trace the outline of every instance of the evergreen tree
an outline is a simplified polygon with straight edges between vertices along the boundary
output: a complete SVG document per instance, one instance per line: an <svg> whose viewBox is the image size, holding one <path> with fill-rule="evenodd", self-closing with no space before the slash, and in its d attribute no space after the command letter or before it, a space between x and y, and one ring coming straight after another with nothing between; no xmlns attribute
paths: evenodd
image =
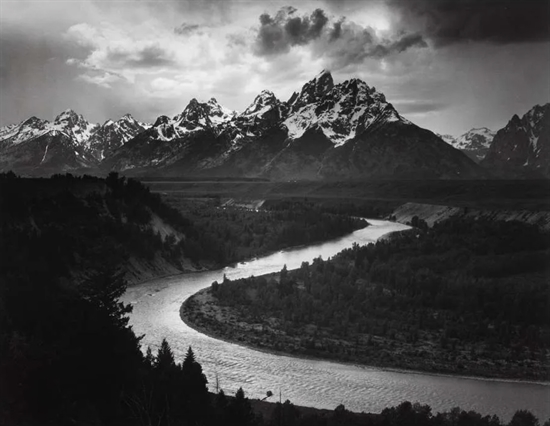
<svg viewBox="0 0 550 426"><path fill-rule="evenodd" d="M208 416L208 408L210 401L207 385L207 380L202 370L202 366L196 361L194 353L191 347L189 347L185 358L181 366L182 379L183 403L187 416L195 422L203 421Z"/></svg>
<svg viewBox="0 0 550 426"><path fill-rule="evenodd" d="M132 305L126 305L118 300L126 292L127 284L124 278L124 272L119 270L116 266L108 265L103 267L90 278L82 287L83 297L108 314L108 315L119 328L126 328L129 320L127 316L132 310Z"/></svg>
<svg viewBox="0 0 550 426"><path fill-rule="evenodd" d="M175 367L175 362L173 353L166 339L163 339L160 347L158 350L155 362L155 366L157 370L164 371L168 371Z"/></svg>

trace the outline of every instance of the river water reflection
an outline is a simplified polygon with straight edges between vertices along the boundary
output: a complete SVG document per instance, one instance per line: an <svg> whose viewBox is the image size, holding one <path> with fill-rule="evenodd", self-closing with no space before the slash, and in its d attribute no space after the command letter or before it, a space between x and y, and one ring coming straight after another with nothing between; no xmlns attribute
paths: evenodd
<svg viewBox="0 0 550 426"><path fill-rule="evenodd" d="M134 308L129 321L138 335L145 334L142 343L155 351L163 338L167 338L177 358L182 359L188 347L192 346L213 390L216 375L224 392L232 394L241 386L249 398L262 398L269 389L276 395L281 391L283 400L289 399L293 404L333 409L340 404L353 411L380 412L383 408L396 405L405 400L429 404L434 412L445 410L458 406L466 410L474 410L483 414L496 414L502 419L508 421L517 409L529 409L543 422L550 417L550 384L542 384L441 376L418 373L390 371L367 367L303 359L266 353L211 338L192 329L183 323L179 316L179 309L184 300L201 289L210 286L213 281L222 279L224 274L231 279L276 272L286 264L289 270L298 268L304 260L310 262L318 256L326 259L354 243L363 244L374 241L385 234L409 228L402 224L368 219L372 225L342 238L321 244L280 252L220 270L187 274L151 281L128 289L122 300L133 304Z"/></svg>

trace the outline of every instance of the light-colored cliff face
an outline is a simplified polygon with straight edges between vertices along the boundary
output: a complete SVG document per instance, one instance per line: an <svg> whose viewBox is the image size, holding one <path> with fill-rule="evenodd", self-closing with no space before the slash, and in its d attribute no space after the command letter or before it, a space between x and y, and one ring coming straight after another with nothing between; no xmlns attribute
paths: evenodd
<svg viewBox="0 0 550 426"><path fill-rule="evenodd" d="M539 226L541 229L550 230L550 211L507 210L474 209L472 208L441 205L437 205L414 203L406 203L396 209L393 214L398 222L405 223L410 222L414 216L425 221L431 227L435 223L450 217L458 216L462 217L483 218L508 221L515 220Z"/></svg>

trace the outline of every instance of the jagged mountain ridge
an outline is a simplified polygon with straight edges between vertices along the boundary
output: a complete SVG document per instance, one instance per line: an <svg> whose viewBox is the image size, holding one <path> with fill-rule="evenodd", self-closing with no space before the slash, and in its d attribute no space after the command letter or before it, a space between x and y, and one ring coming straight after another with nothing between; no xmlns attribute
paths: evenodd
<svg viewBox="0 0 550 426"><path fill-rule="evenodd" d="M200 114L191 116L184 112L186 126L176 122L176 118L160 117L153 127L119 149L101 164L104 169L179 176L189 174L250 176L266 176L276 179L305 178L309 179L420 176L456 178L478 176L481 170L462 154L447 145L430 131L418 127L401 116L379 91L357 78L335 85L330 72L324 71L307 83L286 102L278 100L272 92L262 91L243 112L221 122L212 123ZM192 100L186 109L205 111L205 104Z"/></svg>
<svg viewBox="0 0 550 426"><path fill-rule="evenodd" d="M513 116L506 126L497 132L486 156L481 164L504 176L513 177L526 174L528 175L550 177L550 103L543 105L537 105L532 108L520 118L517 114Z"/></svg>
<svg viewBox="0 0 550 426"><path fill-rule="evenodd" d="M108 120L93 133L87 142L88 147L94 157L100 161L109 155L115 149L123 145L135 136L149 127L150 125L135 120L129 113L116 121Z"/></svg>
<svg viewBox="0 0 550 426"><path fill-rule="evenodd" d="M81 115L69 109L59 114L52 122L34 117L28 119L18 124L0 128L0 170L16 169L33 174L33 172L69 171L74 169L95 167L104 158L105 154L120 146L149 126L139 122L127 114L117 121L108 120L102 125L89 122Z"/></svg>
<svg viewBox="0 0 550 426"><path fill-rule="evenodd" d="M307 83L286 102L279 100L271 91L262 91L241 114L223 108L214 98L202 103L193 98L182 112L172 118L160 116L151 127L139 132L120 146L96 146L91 138L83 145L96 161L100 159L99 169L104 172L115 170L127 173L180 176L188 175L261 176L277 179L334 179L415 177L446 178L479 177L482 170L464 155L451 147L430 131L421 128L402 117L380 91L355 78L335 85L331 73L325 70ZM99 141L106 139L97 131Z"/></svg>
<svg viewBox="0 0 550 426"><path fill-rule="evenodd" d="M485 127L474 128L456 138L451 135L437 135L446 142L455 148L463 152L478 163L482 161L489 149L491 143L496 133L493 131Z"/></svg>
<svg viewBox="0 0 550 426"><path fill-rule="evenodd" d="M84 147L75 143L74 139L65 133L58 130L52 130L47 132L39 134L31 138L9 146L0 152L0 171L14 170L20 173L34 175L38 170L40 175L46 175L55 173L72 171L73 170L92 167L97 164L95 159Z"/></svg>
<svg viewBox="0 0 550 426"><path fill-rule="evenodd" d="M200 102L193 98L182 112L171 118L167 116L158 117L153 126L142 132L115 151L101 163L102 170L132 171L136 172L145 171L155 171L159 169L168 167L184 158L193 163L199 163L205 154L203 148L208 149L212 141L216 139L236 116L236 112L225 108L218 104L215 98L211 98L208 102ZM202 143L205 139L207 143Z"/></svg>

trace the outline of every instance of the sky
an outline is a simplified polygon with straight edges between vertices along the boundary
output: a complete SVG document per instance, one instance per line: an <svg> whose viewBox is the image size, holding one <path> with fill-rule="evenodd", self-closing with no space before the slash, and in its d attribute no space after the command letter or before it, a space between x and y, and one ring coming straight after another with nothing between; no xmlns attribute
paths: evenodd
<svg viewBox="0 0 550 426"><path fill-rule="evenodd" d="M272 90L280 100L285 100L324 69L331 71L336 84L351 78L359 78L383 93L401 115L422 127L444 134L459 135L475 127L502 128L514 114L522 115L535 105L550 102L550 0L317 0L313 1L227 0L125 0L121 1L95 0L0 0L0 126L21 122L31 116L51 120L62 111L71 108L93 122L102 122L130 113L139 120L152 123L160 115L173 116L181 112L193 97L205 102L213 96L226 108L243 111L261 90Z"/></svg>

